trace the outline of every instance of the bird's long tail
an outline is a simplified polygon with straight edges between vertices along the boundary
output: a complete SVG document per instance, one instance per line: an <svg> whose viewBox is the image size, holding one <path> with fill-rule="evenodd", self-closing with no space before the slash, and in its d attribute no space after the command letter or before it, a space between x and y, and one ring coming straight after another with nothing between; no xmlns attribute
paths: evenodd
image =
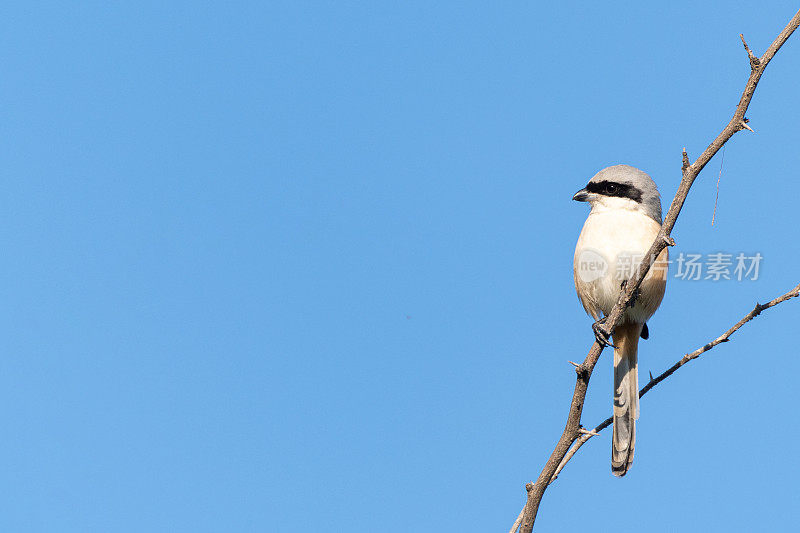
<svg viewBox="0 0 800 533"><path fill-rule="evenodd" d="M635 425L639 415L637 358L638 340L642 330L642 324L627 324L618 326L613 334L614 350L614 391L613 414L612 453L612 471L615 476L624 476L630 468L633 460L636 436Z"/></svg>

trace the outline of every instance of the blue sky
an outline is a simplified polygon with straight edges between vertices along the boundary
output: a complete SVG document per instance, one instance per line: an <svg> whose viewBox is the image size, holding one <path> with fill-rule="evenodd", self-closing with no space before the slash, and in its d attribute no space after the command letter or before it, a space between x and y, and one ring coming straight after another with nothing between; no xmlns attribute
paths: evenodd
<svg viewBox="0 0 800 533"><path fill-rule="evenodd" d="M756 10L730 3L344 2L6 3L0 10L3 191L0 334L0 529L7 531L481 531L507 531L524 502L524 483L536 477L563 427L575 376L568 360L581 360L591 345L590 323L573 292L572 253L587 207L569 200L599 168L625 162L650 172L668 203L680 179L680 148L695 158L730 118L750 70L738 34L760 55L797 9L792 1L761 3ZM586 445L544 497L536 531L607 530L787 530L800 519L796 415L796 331L800 301L769 311L735 337L662 384L642 401L634 467L623 480L611 476L608 433ZM701 174L673 233L678 244L672 253L760 253L764 258L757 281L687 281L671 278L666 298L639 350L642 372L660 372L687 352L719 335L747 311L797 284L796 208L800 137L800 35L795 35L769 66L748 114L756 134L739 133L726 147L715 224L711 227L720 157ZM583 421L593 426L611 413L611 362L605 353L592 380Z"/></svg>

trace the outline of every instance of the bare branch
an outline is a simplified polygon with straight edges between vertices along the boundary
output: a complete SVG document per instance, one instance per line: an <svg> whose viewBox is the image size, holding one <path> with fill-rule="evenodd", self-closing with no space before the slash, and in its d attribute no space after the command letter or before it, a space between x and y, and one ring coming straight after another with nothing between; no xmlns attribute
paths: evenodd
<svg viewBox="0 0 800 533"><path fill-rule="evenodd" d="M605 325L610 334L621 321L625 309L656 258L668 244L664 237L669 237L694 181L709 161L732 136L743 128L745 115L762 74L772 58L800 24L800 11L798 11L755 64L751 60L751 72L733 116L720 133L692 164L685 168L678 190L667 213L658 236L631 278L625 282L617 302L606 320ZM577 377L566 425L555 447L535 483L526 484L527 499L520 528L521 533L531 533L542 497L559 465L575 441L584 436L580 432L582 411L590 377L603 349L599 342L594 342L583 363L577 368Z"/></svg>
<svg viewBox="0 0 800 533"><path fill-rule="evenodd" d="M650 380L639 392L640 398L687 363L697 358L704 353L712 349L719 344L729 341L731 336L749 321L758 316L763 311L779 304L792 298L800 296L800 283L793 289L781 296L763 305L759 304L723 334L692 352L685 355L671 367L654 379L650 373ZM587 440L612 424L612 417L608 417L591 431L583 430L581 435L573 444L557 468L551 482L553 483L564 467Z"/></svg>

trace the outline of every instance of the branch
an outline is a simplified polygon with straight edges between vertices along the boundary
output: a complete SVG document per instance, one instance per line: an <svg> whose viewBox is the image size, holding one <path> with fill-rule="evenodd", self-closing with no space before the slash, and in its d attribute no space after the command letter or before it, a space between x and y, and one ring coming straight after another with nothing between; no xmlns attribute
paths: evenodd
<svg viewBox="0 0 800 533"><path fill-rule="evenodd" d="M800 283L787 293L764 304L756 304L755 308L724 333L715 339L692 352L685 355L671 367L655 378L651 377L650 381L638 393L640 398L683 366L718 345L729 341L731 336L749 321L760 315L761 312L777 305L792 298L800 296ZM566 464L571 459L584 443L604 429L611 425L613 417L609 417L598 425L591 431L584 431L574 443L557 468L550 482L554 482Z"/></svg>
<svg viewBox="0 0 800 533"><path fill-rule="evenodd" d="M685 355L670 368L655 378L651 374L649 383L639 391L640 398L687 363L697 358L702 354L712 349L719 344L729 341L731 336L749 321L760 315L761 312L792 298L800 296L800 283L793 289L781 296L763 305L759 304L728 330L720 336L694 351ZM581 435L573 444L558 466L549 483L553 483L566 465L583 445L594 436L612 424L613 417L609 417L599 424L592 431L584 430ZM510 533L516 532L520 524L524 511L524 507L513 526Z"/></svg>
<svg viewBox="0 0 800 533"><path fill-rule="evenodd" d="M524 507L523 507L509 532L510 533L516 533L522 521L524 515L525 509Z"/></svg>
<svg viewBox="0 0 800 533"><path fill-rule="evenodd" d="M657 257L666 246L674 244L670 235L694 181L708 162L731 137L746 126L745 115L762 74L770 61L800 23L799 10L757 61L750 60L751 72L733 116L721 132L692 164L683 168L681 181L658 236L630 279L625 282L617 302L605 322L608 334L612 334L615 328L621 321L625 310L638 287ZM527 498L520 527L521 533L531 533L541 500L559 465L575 441L587 434L581 434L581 416L590 377L603 349L596 341L592 346L583 363L576 368L577 377L565 429L535 483L526 484Z"/></svg>

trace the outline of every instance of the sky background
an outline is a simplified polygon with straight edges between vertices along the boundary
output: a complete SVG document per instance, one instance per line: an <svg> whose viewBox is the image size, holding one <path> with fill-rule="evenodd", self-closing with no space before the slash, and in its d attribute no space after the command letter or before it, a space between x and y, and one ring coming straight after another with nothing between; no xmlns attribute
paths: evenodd
<svg viewBox="0 0 800 533"><path fill-rule="evenodd" d="M738 34L760 55L798 8L795 2L729 3L707 2L289 2L6 2L0 9L2 202L0 230L0 531L461 531L507 531L525 501L524 484L536 478L563 428L575 378L568 360L582 360L592 343L590 324L574 293L571 258L588 206L569 201L594 173L610 164L631 163L652 175L669 205L679 180L683 146L693 160L730 119L750 70ZM634 467L623 480L611 476L609 432L587 444L548 491L541 507L536 531L631 531L788 530L799 521L796 335L800 302L791 300L748 325L733 339L686 367L642 400ZM798 284L797 186L800 163L800 35L794 35L768 67L747 115L757 133L741 132L726 146L714 227L711 222L721 157L714 158L695 184L674 231L674 253L760 253L764 257L757 281L669 281L667 295L639 349L642 381L723 332L749 310ZM605 352L591 381L583 422L592 427L611 413L611 353Z"/></svg>

